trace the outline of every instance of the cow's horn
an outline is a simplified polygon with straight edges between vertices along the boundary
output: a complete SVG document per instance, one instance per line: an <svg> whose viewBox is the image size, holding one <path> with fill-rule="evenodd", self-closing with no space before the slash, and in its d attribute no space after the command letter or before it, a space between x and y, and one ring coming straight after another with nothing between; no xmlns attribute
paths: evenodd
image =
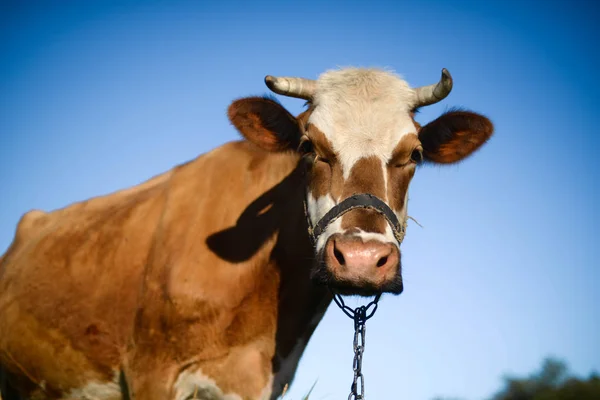
<svg viewBox="0 0 600 400"><path fill-rule="evenodd" d="M420 87L415 89L416 97L415 108L430 105L438 102L444 99L451 92L453 84L452 78L448 70L444 68L442 71L442 75L440 81L435 84Z"/></svg>
<svg viewBox="0 0 600 400"><path fill-rule="evenodd" d="M317 81L303 78L291 77L274 77L269 75L265 77L265 82L269 89L278 94L307 100L311 100L316 90L316 82Z"/></svg>

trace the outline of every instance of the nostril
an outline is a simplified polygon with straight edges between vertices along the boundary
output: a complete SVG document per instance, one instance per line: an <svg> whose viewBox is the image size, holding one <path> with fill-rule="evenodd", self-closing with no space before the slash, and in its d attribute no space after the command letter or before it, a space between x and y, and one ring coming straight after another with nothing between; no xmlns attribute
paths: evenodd
<svg viewBox="0 0 600 400"><path fill-rule="evenodd" d="M343 266L345 264L345 260L343 255L334 245L334 255L339 264Z"/></svg>
<svg viewBox="0 0 600 400"><path fill-rule="evenodd" d="M381 267L385 265L386 264L388 260L388 256L383 256L385 257L380 258L376 265L378 266L376 267Z"/></svg>

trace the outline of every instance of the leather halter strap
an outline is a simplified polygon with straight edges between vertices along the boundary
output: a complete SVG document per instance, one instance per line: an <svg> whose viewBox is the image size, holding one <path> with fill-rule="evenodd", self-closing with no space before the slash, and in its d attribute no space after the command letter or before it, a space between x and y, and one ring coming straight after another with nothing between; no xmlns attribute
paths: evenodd
<svg viewBox="0 0 600 400"><path fill-rule="evenodd" d="M405 224L400 223L397 216L389 206L383 201L374 195L365 193L353 195L345 199L330 210L320 219L313 228L305 205L305 210L309 224L309 233L315 246L319 237L331 223L353 209L362 208L374 210L385 217L389 224L396 239L401 243L405 234Z"/></svg>

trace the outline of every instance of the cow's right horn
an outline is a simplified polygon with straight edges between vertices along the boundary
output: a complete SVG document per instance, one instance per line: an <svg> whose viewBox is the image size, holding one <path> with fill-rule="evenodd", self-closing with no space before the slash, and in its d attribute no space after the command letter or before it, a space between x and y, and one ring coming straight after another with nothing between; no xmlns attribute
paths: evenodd
<svg viewBox="0 0 600 400"><path fill-rule="evenodd" d="M265 77L265 82L269 89L276 93L281 95L309 100L313 97L316 90L316 82L317 81L303 78L291 77L274 77L269 75Z"/></svg>

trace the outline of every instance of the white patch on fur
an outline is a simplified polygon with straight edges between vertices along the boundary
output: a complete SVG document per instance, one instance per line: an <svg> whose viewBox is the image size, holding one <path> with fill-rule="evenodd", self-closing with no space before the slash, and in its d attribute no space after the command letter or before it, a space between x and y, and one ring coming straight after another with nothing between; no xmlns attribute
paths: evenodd
<svg viewBox="0 0 600 400"><path fill-rule="evenodd" d="M122 394L119 382L119 372L115 371L112 381L107 382L93 381L89 382L84 386L80 388L70 390L63 399L99 400L113 400L122 399Z"/></svg>
<svg viewBox="0 0 600 400"><path fill-rule="evenodd" d="M320 219L332 208L334 207L336 203L333 198L329 195L322 196L317 199L313 197L312 193L309 192L307 196L307 205L309 217L311 221L313 227L317 224Z"/></svg>
<svg viewBox="0 0 600 400"><path fill-rule="evenodd" d="M341 227L342 223L342 218L337 218L327 226L325 230L317 240L316 249L318 253L322 249L323 249L328 240L332 235L336 233L343 234L344 232Z"/></svg>
<svg viewBox="0 0 600 400"><path fill-rule="evenodd" d="M187 370L184 371L179 374L174 385L175 393L175 400L185 400L195 398L205 400L242 400L242 397L234 393L228 394L224 394L213 379L203 375L201 371L198 369L193 371Z"/></svg>
<svg viewBox="0 0 600 400"><path fill-rule="evenodd" d="M308 193L307 198L307 205L309 217L314 228L320 219L337 204L329 194L315 199L311 193ZM341 218L338 218L331 223L319 237L316 244L316 252L320 251L325 245L329 237L335 233L343 233L341 226Z"/></svg>
<svg viewBox="0 0 600 400"><path fill-rule="evenodd" d="M362 230L357 231L350 236L360 237L363 242L372 241L378 241L384 243L392 243L398 245L398 242L394 236L391 227L387 223L385 233L366 232Z"/></svg>
<svg viewBox="0 0 600 400"><path fill-rule="evenodd" d="M414 90L399 76L391 72L375 69L346 68L341 70L328 71L321 75L317 82L317 89L313 101L315 108L308 121L316 126L328 138L339 157L342 168L344 179L348 178L353 165L362 157L376 156L381 159L384 165L388 163L394 149L402 137L407 134L415 134L417 130L410 114L415 96Z"/></svg>
<svg viewBox="0 0 600 400"><path fill-rule="evenodd" d="M389 206L388 191L388 173L385 162L381 164L383 174L384 186L384 195L385 197L381 200L384 200Z"/></svg>

